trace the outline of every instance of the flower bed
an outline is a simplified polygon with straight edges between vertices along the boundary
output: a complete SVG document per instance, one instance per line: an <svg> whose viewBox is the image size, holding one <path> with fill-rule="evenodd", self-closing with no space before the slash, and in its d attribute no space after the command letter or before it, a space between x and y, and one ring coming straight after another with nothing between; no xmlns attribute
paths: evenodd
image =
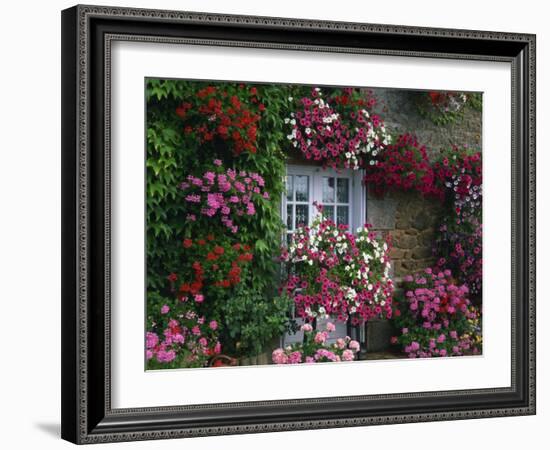
<svg viewBox="0 0 550 450"><path fill-rule="evenodd" d="M304 333L304 339L303 343L291 345L284 348L278 348L273 351L272 356L272 360L274 364L288 364L311 363L336 362L351 361L355 360L356 355L360 348L360 344L348 336L344 338L338 338L335 343L329 344L327 341L331 333L335 331L335 326L332 322L327 322L325 330L317 331L309 324L302 325L301 329Z"/></svg>
<svg viewBox="0 0 550 450"><path fill-rule="evenodd" d="M218 322L214 320L207 320L205 316L201 316L184 303L176 303L171 306L164 304L156 314L157 320L151 323L149 330L146 334L146 356L149 368L192 367L204 367L213 355L221 354L221 346L217 336Z"/></svg>
<svg viewBox="0 0 550 450"><path fill-rule="evenodd" d="M404 295L395 297L394 324L400 331L400 335L392 337L392 343L400 346L410 358L427 357L459 356L466 354L477 354L481 352L481 331L479 319L479 312L471 304L468 298L469 290L466 285L456 285L449 270L437 271L428 268L422 272L407 276L404 281Z"/></svg>

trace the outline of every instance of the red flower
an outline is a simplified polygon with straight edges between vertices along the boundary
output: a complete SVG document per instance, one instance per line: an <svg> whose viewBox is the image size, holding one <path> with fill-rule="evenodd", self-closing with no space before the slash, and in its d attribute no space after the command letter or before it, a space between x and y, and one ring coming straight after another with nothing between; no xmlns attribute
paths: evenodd
<svg viewBox="0 0 550 450"><path fill-rule="evenodd" d="M178 278L176 274L174 273L170 273L167 278L170 282L174 282L177 281Z"/></svg>
<svg viewBox="0 0 550 450"><path fill-rule="evenodd" d="M192 240L190 239L184 239L183 243L183 247L186 248L190 248L192 245Z"/></svg>

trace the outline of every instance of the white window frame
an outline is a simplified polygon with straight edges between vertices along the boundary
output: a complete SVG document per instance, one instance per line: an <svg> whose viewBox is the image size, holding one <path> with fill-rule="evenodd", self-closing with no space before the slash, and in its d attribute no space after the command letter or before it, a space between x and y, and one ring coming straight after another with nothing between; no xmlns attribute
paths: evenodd
<svg viewBox="0 0 550 450"><path fill-rule="evenodd" d="M312 224L313 218L317 215L317 211L313 204L314 200L322 204L322 181L323 177L329 177L342 178L347 177L351 179L350 192L349 214L350 220L350 232L355 233L357 228L361 227L366 223L367 213L367 194L366 187L363 183L364 171L348 169L338 171L330 168L324 169L318 166L294 164L286 164L286 175L304 175L309 176L309 179L308 224ZM303 341L303 332L299 330L294 334L285 333L280 338L280 346L284 347L289 344L298 343ZM281 210L281 217L286 227L287 201L286 188L282 195ZM336 323L337 328L335 336L329 341L333 342L337 337L342 337L346 335L346 325L340 323ZM291 314L300 326L304 322L294 316L294 304L292 310ZM286 228L283 238L285 245L288 232Z"/></svg>
<svg viewBox="0 0 550 450"><path fill-rule="evenodd" d="M361 227L365 224L367 215L367 195L366 188L362 182L364 175L364 170L343 169L339 171L331 168L323 169L322 167L316 166L293 164L287 164L286 169L286 175L305 175L309 176L309 190L310 196L309 201L308 222L310 225L317 214L317 210L313 205L314 200L322 205L322 181L323 177L350 178L351 182L350 191L350 231L354 233L357 228ZM287 199L285 190L282 196L281 209L281 217L286 226Z"/></svg>

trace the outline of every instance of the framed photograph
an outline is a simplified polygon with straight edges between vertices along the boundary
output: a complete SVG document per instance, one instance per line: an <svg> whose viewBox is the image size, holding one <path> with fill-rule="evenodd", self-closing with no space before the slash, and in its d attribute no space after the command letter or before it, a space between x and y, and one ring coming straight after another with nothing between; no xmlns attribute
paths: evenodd
<svg viewBox="0 0 550 450"><path fill-rule="evenodd" d="M76 444L535 414L535 35L89 6L76 6L62 12L62 246L62 437Z"/></svg>

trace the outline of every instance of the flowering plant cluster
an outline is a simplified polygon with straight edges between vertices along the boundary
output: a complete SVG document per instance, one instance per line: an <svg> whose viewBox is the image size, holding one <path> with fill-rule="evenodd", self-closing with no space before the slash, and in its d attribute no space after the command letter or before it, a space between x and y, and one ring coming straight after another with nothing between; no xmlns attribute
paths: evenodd
<svg viewBox="0 0 550 450"><path fill-rule="evenodd" d="M257 204L269 200L269 193L264 190L265 182L262 176L254 172L248 172L243 170L225 169L221 160L214 160L214 169L207 171L200 178L188 174L186 181L181 183L180 188L184 193L184 198L188 212L187 220L193 222L197 220L197 215L202 215L209 218L218 217L223 225L233 233L238 233L238 223L244 219L255 215Z"/></svg>
<svg viewBox="0 0 550 450"><path fill-rule="evenodd" d="M455 146L450 149L442 151L438 159L434 164L434 169L438 183L445 189L449 212L438 230L434 247L434 254L440 256L438 266L446 266L459 276L460 280L469 286L471 294L480 296L482 287L482 226L481 222L482 208L482 170L481 153L466 147L460 148Z"/></svg>
<svg viewBox="0 0 550 450"><path fill-rule="evenodd" d="M156 315L157 319L151 322L145 337L146 359L150 368L164 367L205 367L209 359L213 356L221 353L221 345L218 339L218 322L214 320L209 320L198 314L188 305L180 303L176 303L171 305L167 304L162 305Z"/></svg>
<svg viewBox="0 0 550 450"><path fill-rule="evenodd" d="M376 194L381 195L388 191L397 190L415 190L426 196L437 196L442 197L442 190L437 186L434 171L427 155L425 146L421 146L413 135L406 134L400 136L394 144L387 146L379 156L377 164L372 166L367 169L364 180L366 184L373 186Z"/></svg>
<svg viewBox="0 0 550 450"><path fill-rule="evenodd" d="M420 114L428 118L437 125L443 125L455 122L461 119L466 105L469 99L469 95L463 92L437 91L429 91L420 97L418 104Z"/></svg>
<svg viewBox="0 0 550 450"><path fill-rule="evenodd" d="M258 125L261 116L261 112L265 110L265 106L260 102L257 96L257 87L247 87L241 84L236 87L227 86L223 87L210 85L198 90L193 97L188 97L176 110L176 114L182 119L184 133L202 143L209 142L219 139L225 142L235 155L245 152L256 153L257 149L256 145L257 141Z"/></svg>
<svg viewBox="0 0 550 450"><path fill-rule="evenodd" d="M479 324L479 313L471 304L468 298L469 290L466 285L456 285L449 270L438 271L428 268L421 272L404 278L404 296L396 297L394 315L394 324L402 333L398 336L392 337L392 343L399 345L409 357L429 357L458 356L466 354L478 354L481 350L481 330Z"/></svg>
<svg viewBox="0 0 550 450"><path fill-rule="evenodd" d="M438 268L444 267L448 267L452 269L454 273L459 273L461 281L465 282L469 286L471 294L476 296L481 295L482 287L482 225L477 219L473 219L468 223L469 227L465 227L466 223L457 224L451 219L446 219L440 227L435 241L434 254L439 255L446 255L439 258L437 264Z"/></svg>
<svg viewBox="0 0 550 450"><path fill-rule="evenodd" d="M304 333L304 339L303 343L298 343L282 348L275 349L272 354L272 361L276 364L289 364L312 363L352 361L356 358L357 353L360 349L360 343L347 336L344 338L339 338L333 343L328 342L330 335L335 329L335 325L331 322L327 322L325 330L321 331L314 330L311 324L307 323L302 325L301 329Z"/></svg>
<svg viewBox="0 0 550 450"><path fill-rule="evenodd" d="M283 294L291 298L295 304L297 315L309 321L318 318L331 316L344 323L350 318L353 326L375 317L391 317L391 302L393 290L393 283L389 276L390 265L388 244L376 238L375 234L369 231L367 226L358 228L356 235L352 234L346 225L337 225L331 220L320 214L315 219L311 227L300 226L293 235L288 249L283 249L281 258L287 265L288 275L282 287Z"/></svg>
<svg viewBox="0 0 550 450"><path fill-rule="evenodd" d="M451 199L458 223L464 220L468 220L472 217L481 218L482 194L482 166L481 153L467 147L460 148L454 145L451 149L443 150L440 155L438 160L433 165L436 178L438 184L445 187Z"/></svg>
<svg viewBox="0 0 550 450"><path fill-rule="evenodd" d="M287 138L295 148L299 149L307 159L321 161L327 166L335 168L348 168L357 169L362 166L376 164L376 156L391 139L380 117L372 112L376 102L375 98L371 95L367 98L358 91L348 87L325 97L320 87L312 88L310 96L301 98L298 102L298 111L292 112L285 122L292 128Z"/></svg>
<svg viewBox="0 0 550 450"><path fill-rule="evenodd" d="M243 270L253 259L250 246L239 242L233 243L225 237L208 234L205 238L193 239L185 238L182 243L183 249L181 260L178 268L167 277L172 292L176 293L178 300L183 303L190 302L197 304L202 304L223 295L223 291L231 288L240 283Z"/></svg>

